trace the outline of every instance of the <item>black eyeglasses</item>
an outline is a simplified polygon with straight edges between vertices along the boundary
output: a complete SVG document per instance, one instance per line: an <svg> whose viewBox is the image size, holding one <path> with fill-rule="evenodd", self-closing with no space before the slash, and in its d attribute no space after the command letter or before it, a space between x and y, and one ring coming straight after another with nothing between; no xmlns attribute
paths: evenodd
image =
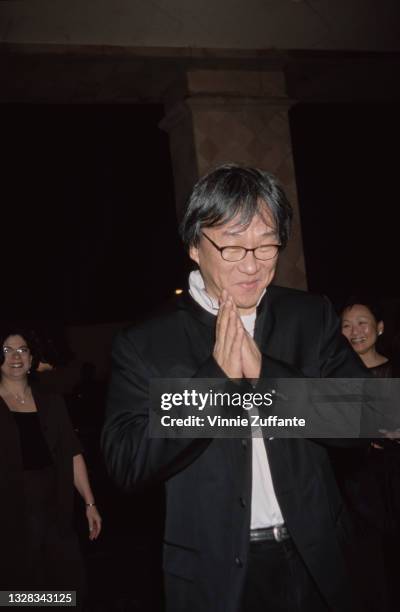
<svg viewBox="0 0 400 612"><path fill-rule="evenodd" d="M246 256L248 252L252 252L255 258L259 260L266 261L275 258L277 255L281 246L280 244L275 244L261 245L255 248L250 248L250 249L240 246L230 246L220 247L202 231L202 235L220 252L222 258L226 261L233 262L237 262L243 260Z"/></svg>

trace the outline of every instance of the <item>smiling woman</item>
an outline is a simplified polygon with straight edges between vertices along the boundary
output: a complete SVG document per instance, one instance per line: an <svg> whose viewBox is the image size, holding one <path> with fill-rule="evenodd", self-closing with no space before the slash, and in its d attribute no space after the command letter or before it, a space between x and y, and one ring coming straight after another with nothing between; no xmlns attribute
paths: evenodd
<svg viewBox="0 0 400 612"><path fill-rule="evenodd" d="M379 337L383 334L384 328L384 323L380 313L378 307L361 299L354 298L348 301L342 312L341 318L342 322L342 332L349 342L354 350L360 357L367 368L369 368L372 374L381 377L391 377L391 366L387 357L377 351L377 342Z"/></svg>
<svg viewBox="0 0 400 612"><path fill-rule="evenodd" d="M382 605L376 609L398 610L397 588L398 580L398 551L400 540L400 469L400 446L397 438L391 439L389 434L388 438L373 442L369 448L367 455L355 454L341 457L332 455L337 476L343 494L364 530L362 535L363 545L365 549L365 559L369 559L374 545L370 538L377 538L378 548L375 553L378 560L382 546L386 576L385 581L388 587L392 605L388 607ZM396 361L392 361L380 352L379 341L384 331L384 323L382 315L377 305L360 296L349 299L342 311L342 332L373 376L381 378L394 378L399 376ZM380 570L378 566L373 580L377 579ZM366 569L362 560L360 567ZM380 539L384 535L382 545Z"/></svg>
<svg viewBox="0 0 400 612"><path fill-rule="evenodd" d="M34 341L26 331L13 328L0 334L0 494L2 502L0 506L0 585L1 589L66 590L77 590L77 608L81 608L85 588L84 572L77 539L72 527L73 495L74 484L85 502L90 539L96 539L101 529L101 518L96 508L80 446L69 421L64 402L60 396L44 394L30 386L29 376L38 364Z"/></svg>

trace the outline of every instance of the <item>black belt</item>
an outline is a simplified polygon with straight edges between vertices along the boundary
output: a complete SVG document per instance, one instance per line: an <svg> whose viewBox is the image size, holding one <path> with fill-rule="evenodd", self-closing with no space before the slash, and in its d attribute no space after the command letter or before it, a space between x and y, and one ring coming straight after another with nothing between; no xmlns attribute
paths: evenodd
<svg viewBox="0 0 400 612"><path fill-rule="evenodd" d="M279 542L290 539L290 535L285 525L284 524L280 525L276 525L271 527L265 528L254 529L250 530L250 542L260 542L264 541L273 540Z"/></svg>

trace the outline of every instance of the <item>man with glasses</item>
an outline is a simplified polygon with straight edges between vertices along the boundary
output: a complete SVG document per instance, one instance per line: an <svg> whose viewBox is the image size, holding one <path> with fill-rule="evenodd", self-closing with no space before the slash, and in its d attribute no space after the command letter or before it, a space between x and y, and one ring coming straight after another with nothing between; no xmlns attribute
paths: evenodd
<svg viewBox="0 0 400 612"><path fill-rule="evenodd" d="M180 229L184 245L198 268L190 274L188 294L179 297L176 304L136 327L121 333L115 342L108 412L103 435L103 446L109 471L119 484L129 490L145 483L165 481L167 494L164 561L167 612L199 612L352 611L363 608L353 596L346 561L346 516L324 447L310 440L249 438L165 439L149 437L149 381L156 378L226 379L255 388L268 378L362 376L365 372L341 334L329 301L306 293L271 285L280 252L287 245L292 215L290 204L275 178L265 171L226 164L209 173L194 186Z"/></svg>

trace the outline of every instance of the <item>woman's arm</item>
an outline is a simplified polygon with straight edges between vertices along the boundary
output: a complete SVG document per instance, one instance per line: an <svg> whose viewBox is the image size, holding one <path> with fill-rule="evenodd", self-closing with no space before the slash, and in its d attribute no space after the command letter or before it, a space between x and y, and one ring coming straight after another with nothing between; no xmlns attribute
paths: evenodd
<svg viewBox="0 0 400 612"><path fill-rule="evenodd" d="M85 461L82 454L78 454L73 457L73 470L74 484L84 501L86 506L86 514L89 526L89 538L92 540L96 539L100 533L102 520L97 510L93 494L91 488Z"/></svg>

